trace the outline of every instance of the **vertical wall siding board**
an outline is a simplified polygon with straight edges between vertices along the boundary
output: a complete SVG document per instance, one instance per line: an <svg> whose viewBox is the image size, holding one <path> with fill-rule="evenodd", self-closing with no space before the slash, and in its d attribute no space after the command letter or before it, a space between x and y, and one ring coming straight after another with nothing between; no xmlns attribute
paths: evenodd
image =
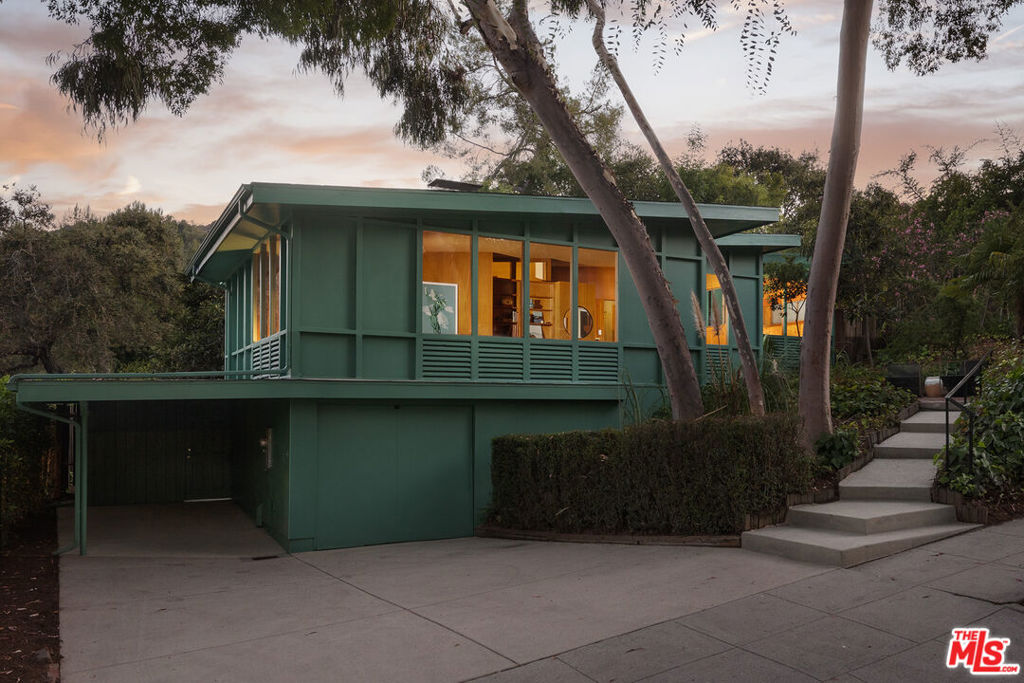
<svg viewBox="0 0 1024 683"><path fill-rule="evenodd" d="M90 430L90 471L89 504L94 505L118 505L174 502L184 500L190 493L189 479L190 470L186 462L187 447L193 449L192 487L199 497L223 497L231 495L231 448L234 442L231 404L227 402L187 401L118 401L96 404Z"/></svg>

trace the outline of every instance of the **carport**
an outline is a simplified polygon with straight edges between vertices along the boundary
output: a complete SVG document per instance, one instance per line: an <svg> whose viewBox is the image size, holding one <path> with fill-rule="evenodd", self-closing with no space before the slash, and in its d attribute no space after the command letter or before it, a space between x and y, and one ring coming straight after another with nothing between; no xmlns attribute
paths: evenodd
<svg viewBox="0 0 1024 683"><path fill-rule="evenodd" d="M280 490L281 467L273 468L273 416L288 409L275 399L269 380L236 380L252 373L172 373L137 375L16 376L10 383L20 409L71 425L74 433L73 466L74 509L63 514L64 530L60 554L75 550L84 556L89 546L89 505L102 524L121 529L126 544L148 528L155 534L177 534L172 545L180 545L190 537L201 546L213 538L227 539L237 534L243 510L258 527L267 525L273 537L284 527L286 494ZM217 533L222 521L229 519L234 532ZM287 458L287 438L277 456ZM112 539L105 528L104 545L109 546Z"/></svg>
<svg viewBox="0 0 1024 683"><path fill-rule="evenodd" d="M264 559L284 554L281 546L261 528L255 526L252 519L232 500L218 500L155 504L107 505L92 507L90 516L89 557L159 558L217 558ZM74 512L69 508L60 508L58 516L58 538L62 547L73 546Z"/></svg>

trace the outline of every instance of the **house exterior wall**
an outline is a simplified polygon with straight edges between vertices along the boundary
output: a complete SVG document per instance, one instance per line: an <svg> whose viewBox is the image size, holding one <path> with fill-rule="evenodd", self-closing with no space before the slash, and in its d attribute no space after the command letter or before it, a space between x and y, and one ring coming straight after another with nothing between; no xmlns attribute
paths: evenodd
<svg viewBox="0 0 1024 683"><path fill-rule="evenodd" d="M288 365L290 376L300 378L415 380L436 379L628 383L644 389L662 385L659 359L640 299L623 259L618 260L618 332L615 343L481 336L476 334L440 335L421 328L422 241L424 231L454 232L477 238L494 237L579 248L615 250L615 242L597 217L529 216L399 215L299 206L291 212L283 299L287 302L282 333L273 339L252 344L252 275L245 264L229 278L225 357L229 371L262 368L252 358L267 341L280 345L280 365ZM710 364L719 363L729 349L706 344L696 328L689 291L702 293L709 269L692 235L681 231L678 221L648 219L648 230L665 273L679 300L678 306L699 375L705 377ZM761 257L758 249L726 249L746 320L761 320ZM760 335L752 334L755 350L760 351Z"/></svg>
<svg viewBox="0 0 1024 683"><path fill-rule="evenodd" d="M493 437L514 432L533 433L612 427L620 425L618 401L479 401L457 400L419 401L399 400L351 401L293 400L290 405L290 456L288 460L288 537L277 539L291 552L390 542L422 540L472 535L474 527L484 520L491 495L490 450Z"/></svg>
<svg viewBox="0 0 1024 683"><path fill-rule="evenodd" d="M226 286L225 369L257 372L257 378L152 384L130 381L56 385L49 390L61 400L155 401L172 395L182 403L213 397L230 407L229 494L289 551L467 535L484 519L491 495L491 441L498 435L619 427L646 415L664 401L661 364L639 296L623 260L604 224L585 200L471 196L253 184L240 190L189 267L191 274ZM557 280L563 290L550 294L560 309L575 310L583 298L610 289L607 278L595 279L592 294L577 286L584 267L610 273L609 259L617 263L614 312L617 328L594 341L569 339L569 334L488 336L481 298L498 308L493 292L483 296L481 244L519 239L523 301L533 296L531 253L569 253L572 260L551 257L548 268L560 270L559 278L538 276L538 283ZM714 334L723 344L707 344L708 305L716 301L708 266L676 205L641 206L654 249L673 290L698 373L705 378L716 368L737 367L729 324ZM463 335L437 334L423 325L424 233L461 234L473 247L458 257L458 267L472 271L457 309L474 320L455 326ZM761 253L771 242L743 239L725 249L747 322L761 320ZM266 240L276 240L268 253L279 252L280 293L280 321L254 331L254 293L268 280L265 271L253 268L252 250L261 253ZM708 207L719 212L719 231L768 222L762 209ZM116 467L95 478L116 491ZM604 251L589 265L578 257L585 250ZM123 419L107 432L113 440L128 428ZM170 471L157 456L148 472ZM695 320L691 291L705 309ZM271 458L262 444L270 431ZM187 495L180 484L168 497ZM42 391L35 400L54 400ZM493 269L497 250L487 256Z"/></svg>
<svg viewBox="0 0 1024 683"><path fill-rule="evenodd" d="M308 494L301 490L292 492L290 479L292 444L292 428L289 402L284 400L245 401L234 425L234 435L232 457L232 482L231 497L260 525L287 549L289 544L289 501L293 495L303 496ZM261 440L267 437L267 429L271 429L271 452L269 466Z"/></svg>

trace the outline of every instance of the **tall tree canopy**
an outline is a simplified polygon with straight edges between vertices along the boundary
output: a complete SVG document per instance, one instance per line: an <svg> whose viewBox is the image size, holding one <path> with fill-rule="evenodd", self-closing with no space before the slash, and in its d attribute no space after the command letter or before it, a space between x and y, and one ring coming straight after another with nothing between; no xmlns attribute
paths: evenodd
<svg viewBox="0 0 1024 683"><path fill-rule="evenodd" d="M203 284L187 285L182 274L184 242L194 242L203 229L171 219L136 202L101 219L86 212L75 213L60 226L35 190L16 190L0 199L0 263L0 375L40 368L48 372L134 370L214 370L222 364L221 333L209 334L223 324L222 293ZM201 339L187 333L198 326L204 330Z"/></svg>

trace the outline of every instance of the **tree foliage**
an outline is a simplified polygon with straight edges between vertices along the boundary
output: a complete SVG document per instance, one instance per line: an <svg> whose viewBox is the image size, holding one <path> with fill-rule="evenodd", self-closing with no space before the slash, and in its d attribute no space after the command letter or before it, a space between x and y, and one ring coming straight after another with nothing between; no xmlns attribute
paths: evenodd
<svg viewBox="0 0 1024 683"><path fill-rule="evenodd" d="M42 368L45 372L183 369L215 369L222 364L222 334L209 334L223 323L219 292L208 293L205 285L186 285L181 273L185 240L194 243L200 229L135 203L99 219L86 210L74 213L59 227L36 191L27 191L0 198L0 209L6 215L36 217L8 220L0 234L0 372L9 373ZM203 327L202 337L183 335L182 328Z"/></svg>
<svg viewBox="0 0 1024 683"><path fill-rule="evenodd" d="M324 72L342 94L346 77L356 68L366 73L384 98L400 100L405 106L396 130L405 138L424 144L443 139L468 94L467 74L455 46L450 13L444 4L422 0L377 2L297 0L282 3L269 0L49 0L50 16L68 23L88 23L91 36L71 53L52 55L51 61L57 68L52 81L74 104L88 124L101 134L109 127L136 121L150 101L160 101L174 114L181 115L222 77L226 63L245 35L281 38L300 47L299 68Z"/></svg>
<svg viewBox="0 0 1024 683"><path fill-rule="evenodd" d="M944 62L955 63L970 59L980 61L987 56L990 36L1001 28L1004 15L1015 5L1021 4L1021 0L880 0L881 19L874 38L874 46L883 53L888 68L895 69L904 61L915 74L923 75L937 71Z"/></svg>

